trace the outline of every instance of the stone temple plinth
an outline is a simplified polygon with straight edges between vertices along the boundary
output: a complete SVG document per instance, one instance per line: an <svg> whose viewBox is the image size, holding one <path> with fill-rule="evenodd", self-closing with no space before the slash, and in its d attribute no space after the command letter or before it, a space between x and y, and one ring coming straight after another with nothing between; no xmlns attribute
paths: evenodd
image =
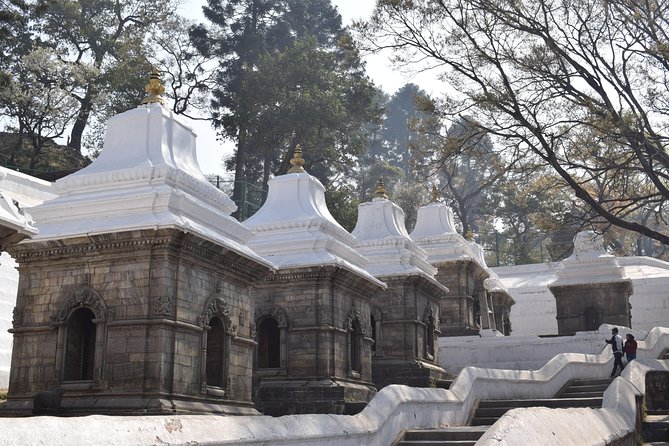
<svg viewBox="0 0 669 446"><path fill-rule="evenodd" d="M617 259L605 251L601 237L592 231L585 231L576 235L574 242L574 254L563 261L563 269L558 272L557 279L548 286L556 301L558 334L571 334L577 331L588 331L597 330L602 323L632 327L629 299L633 292L631 281L623 277L624 269L618 265Z"/></svg>
<svg viewBox="0 0 669 446"><path fill-rule="evenodd" d="M255 375L255 400L257 408L264 414L279 415L298 413L349 413L366 404L377 391L372 382L371 352L373 343L370 312L372 297L386 287L365 270L366 259L354 249L355 239L334 220L326 206L323 185L301 168L301 150L296 150L292 171L270 180L267 200L261 209L243 224L255 233L248 246L274 264L277 270L260 281L256 287L254 316L257 344Z"/></svg>
<svg viewBox="0 0 669 446"><path fill-rule="evenodd" d="M388 285L388 289L373 297L374 350L372 359L374 384L379 388L392 384L400 384L424 387L433 386L445 378L445 372L439 364L437 340L440 334L440 302L449 291L433 277L437 270L427 262L427 254L409 238L404 222L404 212L394 203L386 197L383 185L379 183L373 202L359 204L357 224L352 233L358 240L358 251L369 260L367 270Z"/></svg>
<svg viewBox="0 0 669 446"><path fill-rule="evenodd" d="M69 414L152 414L185 413L257 414L252 402L253 330L252 285L271 270L271 265L245 246L251 233L228 214L236 208L229 198L207 182L195 159L195 136L191 128L156 101L109 119L103 152L91 165L55 183L56 198L31 209L40 235L10 248L20 267L19 288L13 323L14 344L8 399L3 409L10 413L31 413L34 394L49 389L63 389L62 409Z"/></svg>

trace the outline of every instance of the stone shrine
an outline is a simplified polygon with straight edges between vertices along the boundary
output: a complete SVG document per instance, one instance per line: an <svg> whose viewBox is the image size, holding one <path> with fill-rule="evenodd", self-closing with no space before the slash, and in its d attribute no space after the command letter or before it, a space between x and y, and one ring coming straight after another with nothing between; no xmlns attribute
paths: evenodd
<svg viewBox="0 0 669 446"><path fill-rule="evenodd" d="M433 275L438 271L427 262L427 253L410 239L404 224L404 212L386 196L382 181L379 181L373 200L359 205L357 223L352 233L358 240L358 251L370 260L366 270L388 285L388 289L374 296L372 314L374 345L372 361L374 384L379 388L392 384L402 384L423 387L434 386L436 382L444 378L445 373L438 361L437 340L440 334L440 302L448 294L448 289L437 281Z"/></svg>
<svg viewBox="0 0 669 446"><path fill-rule="evenodd" d="M278 415L297 413L348 413L358 410L372 398L376 390L372 383L372 364L373 330L370 324L372 298L386 288L385 284L371 275L366 269L367 260L355 250L356 239L337 223L326 207L323 184L304 170L301 150L298 145L289 173L270 179L268 197L261 209L243 224L255 233L248 246L274 264L278 270L260 281L256 288L254 319L258 345L255 363L255 400L257 408L265 414Z"/></svg>
<svg viewBox="0 0 669 446"><path fill-rule="evenodd" d="M9 248L19 265L20 278L12 331L14 338L8 398L4 408L7 413L29 414L35 394L53 388L63 389L62 407L72 414L113 413L134 414L193 413L257 414L252 402L253 332L252 286L273 267L245 245L251 233L228 214L236 208L229 198L206 181L195 158L195 136L190 127L162 105L162 87L154 70L143 105L109 119L102 154L89 166L54 183L58 197L30 209L40 231L34 238Z"/></svg>
<svg viewBox="0 0 669 446"><path fill-rule="evenodd" d="M558 333L562 335L583 331L596 330L602 323L632 327L629 299L633 292L631 280L624 278L624 270L618 263L616 257L607 253L604 248L602 237L593 231L585 231L577 234L574 239L574 253L562 262L563 267L557 274L557 279L547 286L555 298L557 314Z"/></svg>
<svg viewBox="0 0 669 446"><path fill-rule="evenodd" d="M448 287L449 293L440 300L440 307L442 336L464 336L490 332L498 326L497 317L502 326L506 325L503 320L514 300L504 291L504 287L496 281L484 261L483 252L478 245L469 242L456 232L453 222L453 214L451 209L443 203L439 203L436 188L433 188L432 201L428 204L419 208L415 227L410 235L415 242L427 252L429 261L437 270L435 277L439 282ZM495 314L494 307L495 301L502 304L505 308ZM493 287L495 299L491 297L487 287Z"/></svg>

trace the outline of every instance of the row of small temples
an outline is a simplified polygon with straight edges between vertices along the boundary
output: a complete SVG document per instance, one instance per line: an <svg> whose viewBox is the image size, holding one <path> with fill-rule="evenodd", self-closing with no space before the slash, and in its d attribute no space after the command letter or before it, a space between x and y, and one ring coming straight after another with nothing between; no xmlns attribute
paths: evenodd
<svg viewBox="0 0 669 446"><path fill-rule="evenodd" d="M4 412L13 415L31 413L35 394L51 389L63 389L62 406L73 414L111 414L219 413L228 414L354 413L382 387L392 384L436 386L447 377L439 362L439 336L508 335L511 330L509 314L514 301L484 262L482 248L455 233L452 211L435 197L419 210L416 227L410 235L405 228L403 211L387 197L381 181L371 202L360 204L357 225L351 234L341 227L326 208L323 184L304 170L301 149L296 148L289 173L270 179L267 200L257 213L242 223L231 217L236 207L229 197L210 184L199 169L195 153L195 135L187 124L163 106L158 91L152 90L142 106L109 119L102 154L91 165L54 183L56 198L30 209L31 225L11 228L3 236L3 245L19 263L19 287L11 332L14 337L8 399Z"/></svg>

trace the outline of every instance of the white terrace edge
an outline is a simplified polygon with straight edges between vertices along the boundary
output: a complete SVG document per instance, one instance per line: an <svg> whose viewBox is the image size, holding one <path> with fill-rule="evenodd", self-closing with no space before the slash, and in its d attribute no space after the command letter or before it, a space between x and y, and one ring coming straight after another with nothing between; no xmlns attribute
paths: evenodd
<svg viewBox="0 0 669 446"><path fill-rule="evenodd" d="M77 418L38 417L0 419L0 426L9 445L39 444L62 445L68 444L91 445L111 444L140 445L166 444L175 445L203 444L210 445L292 445L331 446L390 445L404 429L434 428L465 425L476 401L481 399L550 398L572 379L607 377L613 362L612 354L606 349L598 355L563 353L556 356L543 367L537 371L501 370L466 367L458 376L450 390L392 385L382 389L362 412L356 416L338 415L292 415L275 418L264 416L222 417L213 415L149 416L128 417L95 415ZM608 426L606 432L596 429L587 437L578 437L578 446L601 445L612 439L623 439L634 430L635 409L631 405L636 394L644 390L642 374L649 370L668 370L669 362L655 360L669 345L669 328L655 327L645 340L638 343L638 364L632 364L623 374L624 379L616 379L604 395L604 409L568 409L576 415L565 415L574 429L582 429L580 422L591 421ZM499 445L497 435L511 426L515 429L519 426L514 420L527 415L515 409L507 416L501 418L478 443ZM561 435L561 443L555 443L552 438L556 432L546 428L537 429L536 420L531 420L533 444L564 446L574 444L564 431ZM561 423L560 409L534 409L543 423Z"/></svg>

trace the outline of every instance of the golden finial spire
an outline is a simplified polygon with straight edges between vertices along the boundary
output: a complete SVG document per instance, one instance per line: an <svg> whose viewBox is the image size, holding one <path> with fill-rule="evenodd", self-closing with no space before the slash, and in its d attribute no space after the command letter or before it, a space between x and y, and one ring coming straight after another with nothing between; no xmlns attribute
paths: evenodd
<svg viewBox="0 0 669 446"><path fill-rule="evenodd" d="M386 192L382 178L378 178L377 184L374 195L375 195L375 200L376 198L383 199L387 199L388 197L386 193Z"/></svg>
<svg viewBox="0 0 669 446"><path fill-rule="evenodd" d="M303 166L305 162L302 157L302 153L301 146L298 144L295 149L293 157L290 161L292 167L288 171L288 173L300 173L305 172Z"/></svg>
<svg viewBox="0 0 669 446"><path fill-rule="evenodd" d="M145 104L156 103L164 104L165 102L161 95L164 93L165 89L161 82L160 76L158 71L156 67L152 67L152 71L149 82L145 87L145 89L147 96L142 100L141 104Z"/></svg>
<svg viewBox="0 0 669 446"><path fill-rule="evenodd" d="M439 191L436 186L436 185L433 184L432 186L431 197L431 203L438 203L439 199Z"/></svg>

